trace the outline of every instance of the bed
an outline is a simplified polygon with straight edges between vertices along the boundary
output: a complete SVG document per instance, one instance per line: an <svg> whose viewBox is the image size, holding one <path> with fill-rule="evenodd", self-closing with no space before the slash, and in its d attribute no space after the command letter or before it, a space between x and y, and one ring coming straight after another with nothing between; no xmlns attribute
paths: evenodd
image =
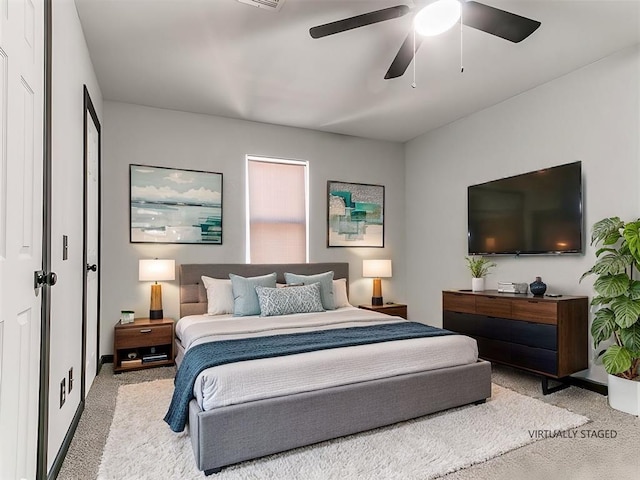
<svg viewBox="0 0 640 480"><path fill-rule="evenodd" d="M369 345L351 347L349 361L336 360L336 351L303 353L295 358L308 360L295 362L299 374L309 367L316 385L296 391L295 368L283 366L281 358L263 360L268 368L261 370L248 362L241 362L224 373L222 367L217 367L219 376L212 385L206 371L200 374L194 388L194 397L188 404L188 427L197 466L208 475L219 472L225 466L271 454L391 424L458 406L482 402L491 395L490 363L477 359L476 343L464 336L457 335L430 339L439 347L431 353L430 368L425 371L415 357L407 356L407 348L395 349L396 342L386 342L383 347L390 350L388 356L377 355L382 361L367 361L366 350L378 347ZM186 264L180 266L180 306L181 322L207 314L207 295L201 276L227 280L230 273L251 277L277 272L278 283L285 283L284 271L307 276L333 270L335 279L348 279L348 263L318 263L314 264ZM399 318L346 307L319 314L306 314L305 322L321 317L341 322L371 321L383 325L406 322ZM221 389L223 377L232 387L236 377L248 386L256 382L259 376L267 383L278 383L278 393L260 395L260 388L243 390L240 401L231 393L210 399L198 391ZM176 342L176 360L179 368L185 353L186 333L179 333ZM340 370L340 380L322 374L320 366L325 365L334 370L332 360ZM218 324L230 323L234 320L222 317ZM469 345L470 340L476 356L470 358ZM370 319L363 317L364 311L375 316ZM295 316L281 321L295 322ZM242 370L236 368L242 364L250 365ZM292 380L283 373L290 370ZM406 345L417 340L403 340ZM360 367L346 368L352 364ZM358 363L357 355L363 355Z"/></svg>

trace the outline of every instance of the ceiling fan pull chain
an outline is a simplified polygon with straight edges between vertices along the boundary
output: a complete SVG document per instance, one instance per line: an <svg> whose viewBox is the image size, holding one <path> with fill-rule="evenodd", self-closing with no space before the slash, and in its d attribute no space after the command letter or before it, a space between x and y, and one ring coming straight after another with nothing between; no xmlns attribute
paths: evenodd
<svg viewBox="0 0 640 480"><path fill-rule="evenodd" d="M413 82L410 86L415 89L417 85L416 82L416 33L414 28L413 33Z"/></svg>
<svg viewBox="0 0 640 480"><path fill-rule="evenodd" d="M460 72L462 73L464 72L463 59L463 14L464 8L461 8L460 13L460 18L459 23L460 21Z"/></svg>

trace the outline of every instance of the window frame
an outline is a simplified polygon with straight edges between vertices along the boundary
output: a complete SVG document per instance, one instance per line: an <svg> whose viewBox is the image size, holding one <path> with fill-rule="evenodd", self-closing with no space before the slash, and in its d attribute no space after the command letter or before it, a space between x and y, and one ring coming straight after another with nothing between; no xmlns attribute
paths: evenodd
<svg viewBox="0 0 640 480"><path fill-rule="evenodd" d="M279 164L285 164L301 166L304 168L305 217L305 263L309 263L309 235L310 231L309 224L310 214L309 189L309 161L274 157L268 157L259 155L245 154L245 251L245 263L251 264L251 231L250 200L249 173L250 161Z"/></svg>

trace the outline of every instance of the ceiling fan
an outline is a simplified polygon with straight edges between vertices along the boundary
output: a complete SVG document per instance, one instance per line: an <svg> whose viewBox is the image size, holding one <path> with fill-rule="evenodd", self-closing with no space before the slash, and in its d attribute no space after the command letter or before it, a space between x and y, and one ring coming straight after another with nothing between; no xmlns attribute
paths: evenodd
<svg viewBox="0 0 640 480"><path fill-rule="evenodd" d="M428 4L415 13L413 26L419 35L415 35L415 45L413 30L408 33L384 78L390 79L402 76L408 67L421 43L424 36L431 36L440 34L452 27L460 20L462 24L502 38L515 43L520 42L529 36L540 26L541 22L524 17L474 1L456 0L438 0ZM408 5L398 5L313 27L309 31L312 38L316 39L404 16L412 10Z"/></svg>

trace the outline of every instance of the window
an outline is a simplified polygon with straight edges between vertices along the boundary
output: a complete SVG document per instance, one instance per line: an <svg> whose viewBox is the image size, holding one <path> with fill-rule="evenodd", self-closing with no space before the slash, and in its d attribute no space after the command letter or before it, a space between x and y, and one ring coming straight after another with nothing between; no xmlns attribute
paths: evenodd
<svg viewBox="0 0 640 480"><path fill-rule="evenodd" d="M304 263L308 261L308 200L307 195L308 187L307 162L250 156L247 156L247 183L246 187L247 221L246 257L248 263Z"/></svg>

